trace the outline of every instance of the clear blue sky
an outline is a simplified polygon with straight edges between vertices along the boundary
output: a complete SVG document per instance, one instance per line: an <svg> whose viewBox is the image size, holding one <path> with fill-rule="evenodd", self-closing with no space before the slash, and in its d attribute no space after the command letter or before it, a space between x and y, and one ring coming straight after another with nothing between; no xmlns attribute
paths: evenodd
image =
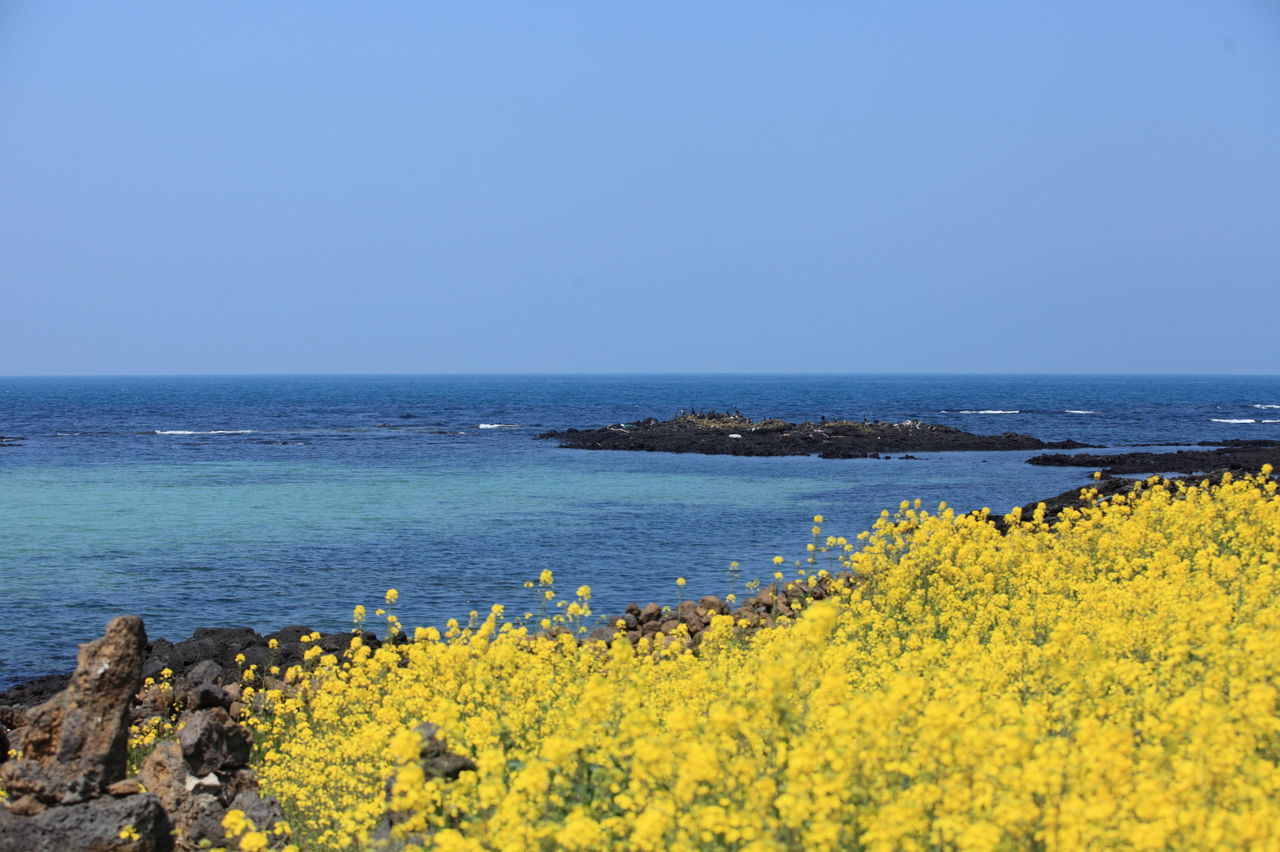
<svg viewBox="0 0 1280 852"><path fill-rule="evenodd" d="M0 0L0 374L375 372L1280 372L1280 3L1275 0L1074 0L1070 2L315 2L100 2Z"/></svg>

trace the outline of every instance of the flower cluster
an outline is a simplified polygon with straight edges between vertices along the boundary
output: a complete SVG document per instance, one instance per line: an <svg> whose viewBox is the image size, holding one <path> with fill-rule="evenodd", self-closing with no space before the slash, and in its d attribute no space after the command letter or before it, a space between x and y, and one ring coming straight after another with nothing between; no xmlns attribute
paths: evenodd
<svg viewBox="0 0 1280 852"><path fill-rule="evenodd" d="M1130 494L1068 510L1051 526L1041 508L1026 519L1014 511L1000 530L984 513L927 512L906 503L853 544L814 537L848 578L789 618L747 632L729 616L716 615L695 650L677 637L604 642L506 621L496 612L468 627L417 631L414 641L320 659L256 719L263 786L283 801L302 849L780 849L1241 848L1267 845L1280 833L1280 501L1268 470L1263 476L1192 484L1150 480ZM416 729L426 721L439 733L429 744Z"/></svg>

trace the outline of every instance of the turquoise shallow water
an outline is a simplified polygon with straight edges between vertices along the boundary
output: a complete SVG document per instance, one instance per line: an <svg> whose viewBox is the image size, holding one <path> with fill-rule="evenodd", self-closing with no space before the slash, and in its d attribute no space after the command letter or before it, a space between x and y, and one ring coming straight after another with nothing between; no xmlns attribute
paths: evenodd
<svg viewBox="0 0 1280 852"><path fill-rule="evenodd" d="M1023 431L1048 439L1069 437L1114 446L1228 437L1279 438L1280 379L1204 377L843 377L811 376L347 377L0 379L0 434L22 437L21 445L0 449L0 584L11 615L0 623L0 685L70 665L76 643L98 635L105 620L124 611L142 614L152 635L182 638L201 625L246 625L268 630L292 623L343 630L356 603L376 604L387 587L401 589L400 614L408 624L436 623L500 601L517 613L532 605L521 583L550 567L564 590L589 583L599 612L619 610L629 600L672 599L677 575L690 578L685 594L726 593L730 560L741 561L744 577L765 575L772 555L799 556L814 513L826 514L829 533L853 535L905 497L1002 510L1082 484L1088 471L1026 466L1027 453L922 454L923 461L731 457L571 451L532 438L539 430L669 416L681 407L737 409L751 416L917 418L982 432Z"/></svg>

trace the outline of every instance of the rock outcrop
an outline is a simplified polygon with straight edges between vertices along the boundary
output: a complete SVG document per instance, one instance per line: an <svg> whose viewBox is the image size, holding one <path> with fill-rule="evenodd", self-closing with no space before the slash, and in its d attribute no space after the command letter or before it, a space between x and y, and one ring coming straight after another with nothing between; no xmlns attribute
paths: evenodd
<svg viewBox="0 0 1280 852"><path fill-rule="evenodd" d="M792 617L809 602L825 598L833 593L837 585L848 587L859 582L852 572L843 571L835 574L812 577L812 582L797 580L764 586L734 609L717 596L707 595L696 601L684 600L671 607L664 607L652 602L642 607L635 603L629 604L622 615L604 617L604 625L596 628L586 637L587 641L611 642L620 632L634 645L645 639L654 644L673 641L683 642L692 648L700 645L704 633L717 615L731 615L738 630L749 631L773 626L779 618Z"/></svg>
<svg viewBox="0 0 1280 852"><path fill-rule="evenodd" d="M286 839L272 831L284 818L278 802L260 797L256 776L247 765L252 743L251 730L236 722L227 709L239 693L238 685L221 686L216 682L224 670L210 660L191 667L175 684L173 690L159 690L157 703L149 708L146 694L139 715L178 713L176 740L160 741L143 762L138 774L139 780L160 799L174 828L177 849L184 850L227 845L228 841L221 823L229 810L240 809L260 829L282 842Z"/></svg>
<svg viewBox="0 0 1280 852"><path fill-rule="evenodd" d="M755 421L741 415L711 411L688 413L663 422L654 418L591 429L571 429L541 433L537 438L558 440L560 447L580 449L767 456L817 455L823 458L884 458L882 454L962 450L1019 450L1084 448L1088 445L1070 440L1047 442L1026 434L977 435L954 427L911 420L897 423L829 420L795 423L774 419Z"/></svg>
<svg viewBox="0 0 1280 852"><path fill-rule="evenodd" d="M172 849L169 819L158 799L125 779L131 701L141 685L141 667L147 644L142 619L128 616L111 620L103 637L80 647L77 669L62 692L22 714L8 714L5 721L20 723L11 734L21 757L0 764L0 782L9 797L0 808L0 852L64 852L70 850L149 852Z"/></svg>
<svg viewBox="0 0 1280 852"><path fill-rule="evenodd" d="M256 778L238 755L212 743L224 743L238 739L237 725L228 718L206 716L195 721L205 732L189 747L174 741L161 742L145 760L139 772L139 778L160 800L174 827L178 850L185 850L224 845L228 841L221 823L229 810L240 809L260 829L270 833L284 817L277 801L260 797ZM216 767L200 774L196 772L210 766Z"/></svg>
<svg viewBox="0 0 1280 852"><path fill-rule="evenodd" d="M0 780L14 805L36 810L35 803L43 806L76 804L105 794L107 786L125 777L130 704L141 683L141 670L147 640L141 618L127 616L111 620L103 637L80 647L77 668L64 691L26 713L26 725L19 729L17 745L23 756L0 767Z"/></svg>
<svg viewBox="0 0 1280 852"><path fill-rule="evenodd" d="M303 626L289 626L270 634L264 635L246 627L230 628L207 627L197 629L190 638L174 643L160 637L148 644L142 668L142 678L159 679L165 668L172 672L174 679L197 685L207 683L222 686L239 682L244 667L256 664L260 672L265 672L274 664L282 671L301 662L306 649L317 646L327 653L341 654L348 646L353 636L350 631L321 634L316 642L303 642L301 637L313 634L311 629ZM11 705L30 707L47 700L67 686L70 676L65 674L50 674L20 684L0 693L0 707ZM381 644L374 633L366 632L361 635L364 644L375 649ZM236 661L242 655L243 662Z"/></svg>
<svg viewBox="0 0 1280 852"><path fill-rule="evenodd" d="M141 619L129 615L109 622L104 637L81 647L77 667L62 691L35 707L0 706L0 755L7 756L9 741L21 754L16 760L0 760L0 784L8 796L0 805L0 852L68 852L72 850L158 852L225 846L229 841L221 823L229 810L239 809L279 847L288 839L277 828L284 818L279 803L259 795L257 778L247 765L252 741L251 730L236 722L227 709L239 694L238 686L218 683L227 671L214 661L193 662L173 689L151 690L138 701L148 644ZM130 719L179 712L176 740L160 741L144 761L137 778L126 778Z"/></svg>
<svg viewBox="0 0 1280 852"><path fill-rule="evenodd" d="M138 794L118 798L110 797L86 800L75 804L51 807L31 815L20 815L5 807L0 807L0 852L142 852L162 852L173 849L168 816L154 795Z"/></svg>
<svg viewBox="0 0 1280 852"><path fill-rule="evenodd" d="M1183 474L1215 474L1227 471L1235 473L1257 473L1265 463L1280 469L1280 441L1249 441L1229 444L1218 449L1208 450L1184 450L1173 452L1150 452L1146 451L1112 454L1045 454L1032 457L1026 461L1034 465L1082 467L1102 470L1105 475L1178 473Z"/></svg>

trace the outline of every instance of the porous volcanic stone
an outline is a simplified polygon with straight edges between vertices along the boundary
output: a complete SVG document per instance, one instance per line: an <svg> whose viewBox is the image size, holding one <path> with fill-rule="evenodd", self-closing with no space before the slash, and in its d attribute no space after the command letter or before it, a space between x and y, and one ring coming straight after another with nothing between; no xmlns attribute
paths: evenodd
<svg viewBox="0 0 1280 852"><path fill-rule="evenodd" d="M80 647L77 668L64 691L26 713L27 724L17 732L17 744L24 758L0 765L0 782L13 800L28 797L46 805L78 803L102 794L108 785L125 777L130 703L140 687L146 636L141 618L126 615L109 622L103 637Z"/></svg>
<svg viewBox="0 0 1280 852"><path fill-rule="evenodd" d="M234 721L224 708L212 707L188 714L178 736L178 741L189 771L196 776L202 776L215 771L229 771L245 765L251 749L251 734L248 729Z"/></svg>
<svg viewBox="0 0 1280 852"><path fill-rule="evenodd" d="M1159 453L1146 451L1114 454L1046 454L1027 459L1028 464L1047 466L1063 466L1101 469L1106 475L1179 473L1183 474L1232 472L1254 474L1266 463L1280 469L1280 442L1250 442L1243 445L1234 444L1214 450L1187 450Z"/></svg>
<svg viewBox="0 0 1280 852"><path fill-rule="evenodd" d="M168 852L174 847L167 815L155 795L139 794L119 798L106 797L59 807L51 807L31 816L19 816L0 805L0 852ZM120 834L130 827L137 837L122 838Z"/></svg>

